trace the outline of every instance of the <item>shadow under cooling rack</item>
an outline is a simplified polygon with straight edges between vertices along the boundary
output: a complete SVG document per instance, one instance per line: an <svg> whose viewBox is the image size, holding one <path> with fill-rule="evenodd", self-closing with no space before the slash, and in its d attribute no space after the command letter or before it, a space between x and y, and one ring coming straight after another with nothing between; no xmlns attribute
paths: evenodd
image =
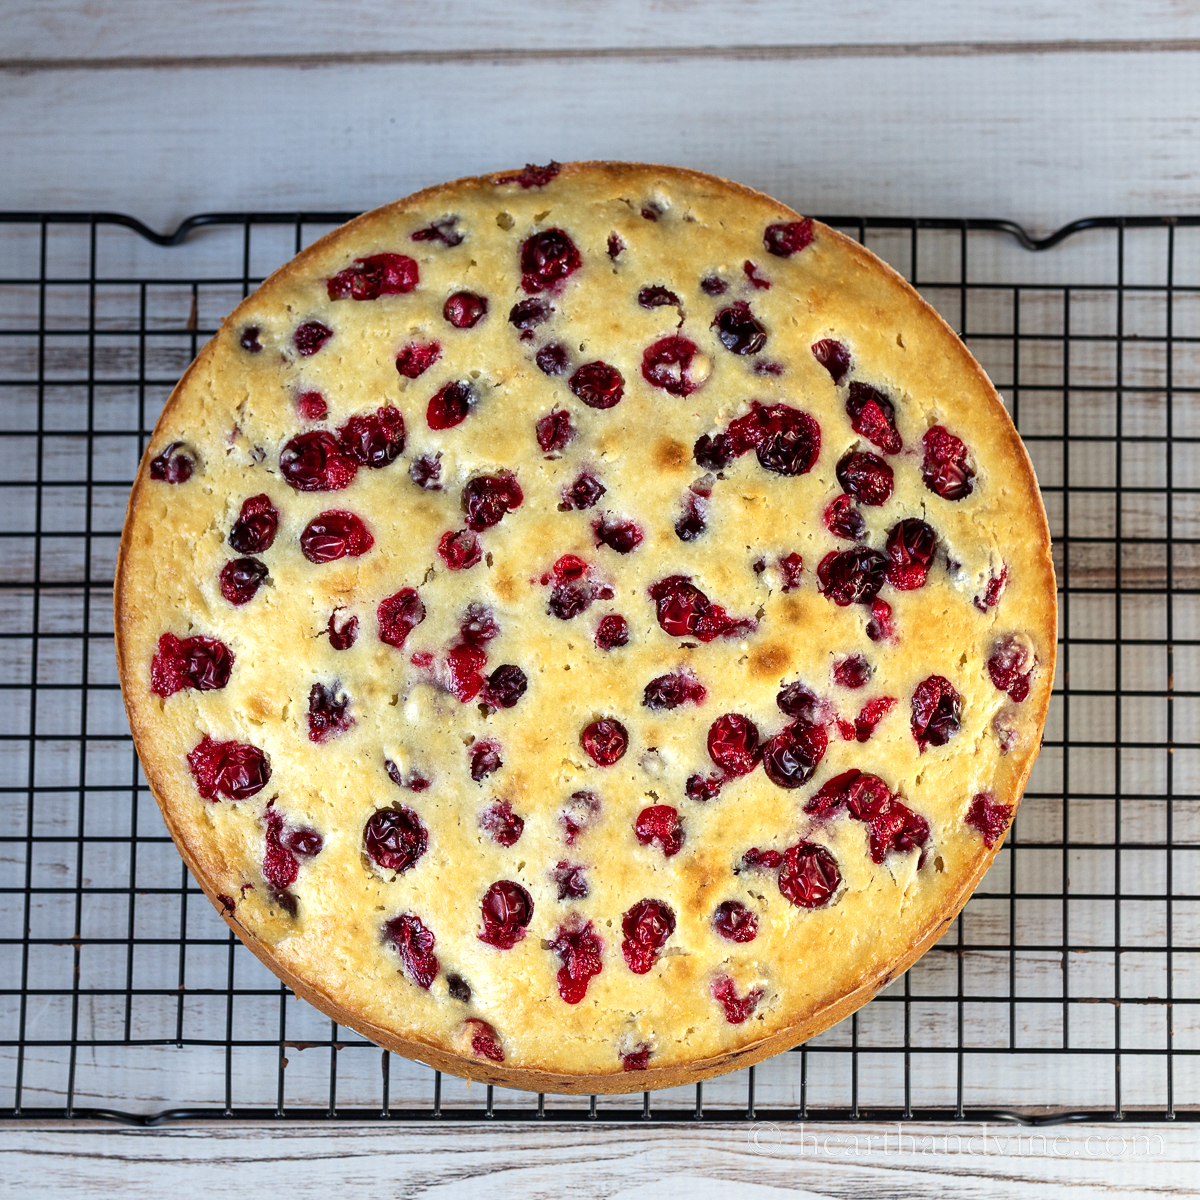
<svg viewBox="0 0 1200 1200"><path fill-rule="evenodd" d="M1004 221L827 218L893 263L956 328L998 386L1035 462L1051 521L1060 586L1060 664L1043 751L1008 842L973 898L939 944L860 1012L792 1052L702 1086L591 1100L484 1089L385 1053L301 1003L234 939L184 870L141 775L122 709L112 646L111 583L125 501L147 436L172 386L224 315L265 275L351 213L205 215L164 236L115 214L0 213L0 480L6 517L0 536L0 633L6 718L0 732L0 1102L7 1117L107 1116L142 1123L182 1117L522 1120L946 1119L1197 1119L1200 1103L1200 690L1200 218L1106 218L1077 222L1040 241Z"/></svg>

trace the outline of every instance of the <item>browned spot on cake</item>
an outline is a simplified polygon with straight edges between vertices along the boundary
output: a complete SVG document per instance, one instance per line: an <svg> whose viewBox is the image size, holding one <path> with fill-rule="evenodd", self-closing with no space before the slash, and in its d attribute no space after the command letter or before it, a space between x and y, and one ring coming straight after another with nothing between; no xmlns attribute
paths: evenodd
<svg viewBox="0 0 1200 1200"><path fill-rule="evenodd" d="M779 599L779 618L789 624L800 624L802 619L803 606L799 596L785 595Z"/></svg>
<svg viewBox="0 0 1200 1200"><path fill-rule="evenodd" d="M270 699L257 692L252 692L247 696L246 706L252 716L259 719L264 719L272 715L274 707Z"/></svg>
<svg viewBox="0 0 1200 1200"><path fill-rule="evenodd" d="M789 649L785 643L767 643L756 648L750 655L749 666L751 673L760 678L774 678L786 673L792 661Z"/></svg>
<svg viewBox="0 0 1200 1200"><path fill-rule="evenodd" d="M677 470L686 466L690 458L688 449L682 442L669 438L663 438L656 444L654 452L654 460L656 465L663 470Z"/></svg>
<svg viewBox="0 0 1200 1200"><path fill-rule="evenodd" d="M502 600L509 601L514 600L516 593L516 583L512 576L498 571L493 577L492 586L497 597Z"/></svg>

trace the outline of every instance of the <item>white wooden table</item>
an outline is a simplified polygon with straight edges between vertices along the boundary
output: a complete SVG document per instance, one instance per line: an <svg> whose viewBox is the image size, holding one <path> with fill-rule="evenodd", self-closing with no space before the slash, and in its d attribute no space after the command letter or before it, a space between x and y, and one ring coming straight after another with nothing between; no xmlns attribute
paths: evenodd
<svg viewBox="0 0 1200 1200"><path fill-rule="evenodd" d="M285 6L257 0L8 0L0 14L0 208L118 210L166 229L194 211L363 209L448 177L557 158L620 158L691 165L756 185L807 212L1009 217L1041 233L1084 214L1200 212L1200 5L1162 0L961 1L619 0L316 0ZM99 1125L0 1125L0 1176L11 1194L160 1196L182 1186L197 1194L285 1189L299 1198L337 1190L373 1195L655 1196L667 1186L699 1196L860 1195L1195 1195L1196 1126L1076 1126L1043 1132L974 1127L780 1126L756 1125L651 1128L554 1126L199 1125L138 1132Z"/></svg>

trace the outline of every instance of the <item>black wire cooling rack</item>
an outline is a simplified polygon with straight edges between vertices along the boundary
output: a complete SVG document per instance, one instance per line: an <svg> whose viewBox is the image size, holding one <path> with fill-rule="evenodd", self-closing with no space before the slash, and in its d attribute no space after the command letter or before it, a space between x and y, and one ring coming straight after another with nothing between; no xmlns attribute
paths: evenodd
<svg viewBox="0 0 1200 1200"><path fill-rule="evenodd" d="M862 1011L793 1052L700 1087L590 1100L479 1088L387 1054L298 1001L233 938L188 875L163 827L138 765L121 707L112 647L111 582L125 499L149 432L170 388L223 315L269 271L351 213L196 215L165 235L118 214L0 213L0 618L0 1115L24 1118L106 1117L145 1124L176 1118L356 1118L492 1120L1114 1120L1200 1119L1200 463L1200 217L1079 220L1040 240L1003 221L827 218L902 270L960 333L997 383L1035 461L1050 516L1059 576L1061 657L1044 749L1006 846L966 909L936 947Z"/></svg>

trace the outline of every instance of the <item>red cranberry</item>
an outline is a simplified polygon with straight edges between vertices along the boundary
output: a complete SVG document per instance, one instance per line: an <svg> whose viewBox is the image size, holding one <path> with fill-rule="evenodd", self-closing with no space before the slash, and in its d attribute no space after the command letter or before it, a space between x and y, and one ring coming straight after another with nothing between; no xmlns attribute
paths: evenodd
<svg viewBox="0 0 1200 1200"><path fill-rule="evenodd" d="M429 226L415 231L409 236L413 242L439 241L448 248L456 246L462 243L465 236L455 228L458 220L458 216L448 216L431 222Z"/></svg>
<svg viewBox="0 0 1200 1200"><path fill-rule="evenodd" d="M324 420L328 412L328 407L324 397L319 391L312 390L301 393L296 399L296 406L298 414L304 419L310 421L317 421Z"/></svg>
<svg viewBox="0 0 1200 1200"><path fill-rule="evenodd" d="M446 978L448 990L450 997L463 1003L470 1003L472 996L471 988L462 977L456 974L448 974ZM477 1024L484 1025L483 1021Z"/></svg>
<svg viewBox="0 0 1200 1200"><path fill-rule="evenodd" d="M619 1054L623 1072L648 1070L648 1061L651 1054L651 1047L644 1043L639 1043L634 1049Z"/></svg>
<svg viewBox="0 0 1200 1200"><path fill-rule="evenodd" d="M862 504L869 506L879 506L886 502L893 490L893 472L886 462L874 454L862 452L853 452L844 456L837 464L836 475L844 491Z"/></svg>
<svg viewBox="0 0 1200 1200"><path fill-rule="evenodd" d="M818 363L828 371L835 385L840 385L851 366L850 353L845 345L833 339L823 339L811 345L812 352Z"/></svg>
<svg viewBox="0 0 1200 1200"><path fill-rule="evenodd" d="M645 686L643 696L643 705L654 710L672 710L687 702L701 705L704 701L708 692L693 672L687 668L682 668L677 673L661 675L652 680Z"/></svg>
<svg viewBox="0 0 1200 1200"><path fill-rule="evenodd" d="M756 988L750 990L744 998L738 996L735 982L728 976L721 975L713 979L710 989L710 993L714 999L722 1005L728 1023L738 1025L744 1023L753 1013L764 994L762 989Z"/></svg>
<svg viewBox="0 0 1200 1200"><path fill-rule="evenodd" d="M532 235L522 245L520 255L520 265L522 273L522 286L527 293L537 293L554 287L580 267L581 259L578 250L568 235L561 229L551 228Z"/></svg>
<svg viewBox="0 0 1200 1200"><path fill-rule="evenodd" d="M535 355L535 363L543 373L550 376L559 376L565 372L570 360L570 353L566 346L561 343L550 343L540 348Z"/></svg>
<svg viewBox="0 0 1200 1200"><path fill-rule="evenodd" d="M574 431L568 411L560 409L554 411L539 419L536 424L536 437L539 446L544 453L549 454L563 450L574 435Z"/></svg>
<svg viewBox="0 0 1200 1200"><path fill-rule="evenodd" d="M280 454L280 472L286 482L295 489L303 492L340 490L348 486L356 475L358 464L346 451L334 434L324 430L313 430L296 436L285 445Z"/></svg>
<svg viewBox="0 0 1200 1200"><path fill-rule="evenodd" d="M484 702L490 709L511 708L515 706L527 690L528 682L524 672L518 665L506 664L496 668L488 678L483 697Z"/></svg>
<svg viewBox="0 0 1200 1200"><path fill-rule="evenodd" d="M246 352L257 353L263 349L260 341L261 327L252 325L243 328L239 338L239 344Z"/></svg>
<svg viewBox="0 0 1200 1200"><path fill-rule="evenodd" d="M567 383L574 396L593 409L605 410L613 407L623 398L624 378L618 369L602 361L595 361L583 365L576 370Z"/></svg>
<svg viewBox="0 0 1200 1200"><path fill-rule="evenodd" d="M627 645L629 640L629 628L625 618L617 614L610 614L600 620L595 637L595 645L602 650L609 650Z"/></svg>
<svg viewBox="0 0 1200 1200"><path fill-rule="evenodd" d="M874 599L885 581L888 561L880 552L863 548L827 554L818 566L819 589L839 606L846 606L853 603L867 603Z"/></svg>
<svg viewBox="0 0 1200 1200"><path fill-rule="evenodd" d="M871 666L862 654L856 654L836 661L833 668L833 676L835 683L843 687L854 689L860 688L868 682L872 674Z"/></svg>
<svg viewBox="0 0 1200 1200"><path fill-rule="evenodd" d="M571 795L569 803L560 814L560 820L564 828L564 840L566 845L573 846L579 834L588 828L600 811L600 802L598 797L590 791L577 791Z"/></svg>
<svg viewBox="0 0 1200 1200"><path fill-rule="evenodd" d="M517 330L528 331L546 322L549 318L553 307L544 299L533 297L519 302L512 307L509 314L509 321Z"/></svg>
<svg viewBox="0 0 1200 1200"><path fill-rule="evenodd" d="M244 557L226 562L219 575L219 585L223 596L232 605L239 606L249 602L254 596L269 574L267 566L256 558Z"/></svg>
<svg viewBox="0 0 1200 1200"><path fill-rule="evenodd" d="M638 814L634 826L635 837L643 845L657 844L666 858L672 857L681 849L684 838L684 831L676 809L668 805L653 805L645 808Z"/></svg>
<svg viewBox="0 0 1200 1200"><path fill-rule="evenodd" d="M459 626L461 638L469 645L481 647L499 635L500 629L491 610L483 604L472 602L465 610Z"/></svg>
<svg viewBox="0 0 1200 1200"><path fill-rule="evenodd" d="M378 634L381 641L396 648L402 648L411 630L425 620L426 608L414 588L404 588L380 602L377 609Z"/></svg>
<svg viewBox="0 0 1200 1200"><path fill-rule="evenodd" d="M527 890L514 881L502 880L493 884L484 895L480 906L483 922L483 929L478 936L480 940L499 949L505 950L510 949L523 939L533 915L533 900Z"/></svg>
<svg viewBox="0 0 1200 1200"><path fill-rule="evenodd" d="M584 612L591 604L595 598L592 584L587 579L574 579L556 584L552 590L548 603L548 613L560 620L570 620Z"/></svg>
<svg viewBox="0 0 1200 1200"><path fill-rule="evenodd" d="M480 476L469 481L463 489L462 501L467 517L467 525L472 531L479 532L494 526L509 512L514 511L524 501L523 493L514 475L508 471L503 471L494 476Z"/></svg>
<svg viewBox="0 0 1200 1200"><path fill-rule="evenodd" d="M384 764L385 770L392 782L398 787L417 793L427 790L430 785L430 780L413 770L406 778L394 761L384 758ZM414 661L419 656L413 655ZM428 658L433 659L430 654Z"/></svg>
<svg viewBox="0 0 1200 1200"><path fill-rule="evenodd" d="M289 829L282 836L281 843L285 848L301 858L312 857L319 853L323 847L323 837L315 830L306 827Z"/></svg>
<svg viewBox="0 0 1200 1200"><path fill-rule="evenodd" d="M623 955L630 970L636 974L647 974L658 959L660 951L675 930L676 918L673 910L667 903L654 899L644 899L634 904L622 917L622 929L625 936L621 947Z"/></svg>
<svg viewBox="0 0 1200 1200"><path fill-rule="evenodd" d="M164 633L160 637L151 665L151 692L164 698L186 688L204 691L222 689L228 684L235 656L220 640L198 635L180 640L172 633Z"/></svg>
<svg viewBox="0 0 1200 1200"><path fill-rule="evenodd" d="M939 425L930 428L923 437L924 455L922 473L927 488L945 499L955 501L960 500L971 494L973 487L972 482L975 472L967 463L967 451L964 442Z"/></svg>
<svg viewBox="0 0 1200 1200"><path fill-rule="evenodd" d="M387 466L397 458L405 447L405 430L403 418L398 408L388 405L379 408L375 413L352 416L339 430L339 441L346 453L362 466L377 469Z"/></svg>
<svg viewBox="0 0 1200 1200"><path fill-rule="evenodd" d="M322 513L309 522L300 535L300 544L304 556L313 564L323 564L345 557L358 557L368 552L374 544L373 537L360 517L353 513L342 510L330 510Z"/></svg>
<svg viewBox="0 0 1200 1200"><path fill-rule="evenodd" d="M1034 663L1030 646L1024 639L1011 635L1005 635L993 645L987 664L988 675L997 689L1008 694L1014 702L1020 703L1028 696Z"/></svg>
<svg viewBox="0 0 1200 1200"><path fill-rule="evenodd" d="M758 269L755 263L750 260L746 260L743 264L743 272L746 277L748 282L756 289L769 290L771 286L770 281L764 277L758 274Z"/></svg>
<svg viewBox="0 0 1200 1200"><path fill-rule="evenodd" d="M697 345L681 335L671 335L652 344L643 354L642 373L648 383L675 396L688 396L704 384L706 377L696 378L691 373L691 367L697 353Z"/></svg>
<svg viewBox="0 0 1200 1200"><path fill-rule="evenodd" d="M384 929L384 941L392 943L400 958L406 975L421 988L428 990L439 972L439 962L433 951L436 941L435 936L414 913L404 913L386 922Z"/></svg>
<svg viewBox="0 0 1200 1200"><path fill-rule="evenodd" d="M566 510L583 510L593 507L606 492L607 488L593 475L587 470L581 472L572 484L562 492L562 502Z"/></svg>
<svg viewBox="0 0 1200 1200"><path fill-rule="evenodd" d="M410 464L409 475L413 482L425 490L442 490L439 482L441 474L441 455L440 451L433 455L427 455L417 458Z"/></svg>
<svg viewBox="0 0 1200 1200"><path fill-rule="evenodd" d="M281 835L284 824L283 816L269 807L265 814L266 829L263 876L275 894L282 893L298 878L299 865L295 856L282 842ZM290 911L295 908L294 899L290 905L285 903L284 907Z"/></svg>
<svg viewBox="0 0 1200 1200"><path fill-rule="evenodd" d="M755 869L776 870L780 868L784 860L783 854L775 850L760 850L756 847L752 847L744 855L741 861L741 869Z"/></svg>
<svg viewBox="0 0 1200 1200"><path fill-rule="evenodd" d="M357 639L359 622L357 616L350 615L338 625L338 609L331 613L328 621L327 628L331 646L335 650L342 651L351 648Z"/></svg>
<svg viewBox="0 0 1200 1200"><path fill-rule="evenodd" d="M762 754L757 727L750 719L738 714L725 714L714 721L710 727L707 737L708 752L713 762L730 776L737 777L750 773L758 763Z"/></svg>
<svg viewBox="0 0 1200 1200"><path fill-rule="evenodd" d="M930 676L918 685L913 695L911 725L914 737L922 754L929 745L940 746L946 744L960 729L962 697L946 678L938 676Z"/></svg>
<svg viewBox="0 0 1200 1200"><path fill-rule="evenodd" d="M785 593L798 589L800 584L803 571L803 559L799 553L794 552L780 558L779 565L781 580L781 590Z"/></svg>
<svg viewBox="0 0 1200 1200"><path fill-rule="evenodd" d="M621 555L627 554L637 547L643 540L643 532L637 524L629 520L619 520L609 513L606 513L592 524L597 546L605 544Z"/></svg>
<svg viewBox="0 0 1200 1200"><path fill-rule="evenodd" d="M469 382L453 381L444 385L430 400L427 407L427 425L432 430L439 431L458 426L467 416L477 399L475 390Z"/></svg>
<svg viewBox="0 0 1200 1200"><path fill-rule="evenodd" d="M756 915L743 904L737 901L724 901L714 911L712 922L713 929L719 936L736 943L746 943L755 940L758 924Z"/></svg>
<svg viewBox="0 0 1200 1200"><path fill-rule="evenodd" d="M713 275L709 275L700 280L700 288L709 296L715 296L725 294L728 289L729 284L717 276Z"/></svg>
<svg viewBox="0 0 1200 1200"><path fill-rule="evenodd" d="M768 252L778 257L788 257L806 248L813 239L812 219L805 218L799 221L773 224L768 226L764 232L764 245Z"/></svg>
<svg viewBox="0 0 1200 1200"><path fill-rule="evenodd" d="M694 541L707 529L707 501L690 490L685 493L683 513L675 523L674 528L677 537L686 542Z"/></svg>
<svg viewBox="0 0 1200 1200"><path fill-rule="evenodd" d="M315 743L322 743L348 730L355 722L349 711L350 698L343 692L339 693L340 684L336 683L330 687L316 682L309 691L308 720L309 740Z"/></svg>
<svg viewBox="0 0 1200 1200"><path fill-rule="evenodd" d="M263 751L251 745L234 741L218 742L205 735L200 743L186 756L200 796L213 801L223 798L237 801L249 798L263 789L271 777L270 765Z"/></svg>
<svg viewBox="0 0 1200 1200"><path fill-rule="evenodd" d="M777 704L781 711L792 718L813 718L819 703L817 695L802 682L797 681L783 688L776 697Z"/></svg>
<svg viewBox="0 0 1200 1200"><path fill-rule="evenodd" d="M638 302L640 306L650 309L661 306L680 306L681 302L677 295L662 285L649 285L641 288L638 294Z"/></svg>
<svg viewBox="0 0 1200 1200"><path fill-rule="evenodd" d="M625 753L628 747L628 734L623 724L613 718L601 718L586 726L581 733L580 740L584 749L598 766L607 767L616 763Z"/></svg>
<svg viewBox="0 0 1200 1200"><path fill-rule="evenodd" d="M500 744L490 740L482 740L477 742L471 747L470 756L470 772L472 780L479 782L500 768L503 764L500 754Z"/></svg>
<svg viewBox="0 0 1200 1200"><path fill-rule="evenodd" d="M415 260L407 256L394 253L383 253L356 260L351 267L346 268L326 281L329 300L352 299L358 301L374 300L383 295L406 294L417 286L419 276L418 265Z"/></svg>
<svg viewBox="0 0 1200 1200"><path fill-rule="evenodd" d="M333 331L321 322L313 320L302 324L293 333L293 343L301 356L310 356L318 352L329 338L333 336Z"/></svg>
<svg viewBox="0 0 1200 1200"><path fill-rule="evenodd" d="M841 883L841 877L837 862L830 851L814 843L803 840L785 850L778 880L780 893L795 906L806 908L820 908L829 901Z"/></svg>
<svg viewBox="0 0 1200 1200"><path fill-rule="evenodd" d="M788 476L797 476L808 472L815 463L820 451L821 437L819 424L807 414L782 404L760 409L766 420L764 431L755 447L759 463L768 470Z"/></svg>
<svg viewBox="0 0 1200 1200"><path fill-rule="evenodd" d="M1007 580L1008 568L1004 563L998 576L994 575L989 578L983 596L976 596L973 600L974 605L980 612L987 612L997 604Z"/></svg>
<svg viewBox="0 0 1200 1200"><path fill-rule="evenodd" d="M426 851L428 843L428 832L414 810L402 805L375 811L364 826L364 848L370 860L383 869L402 873L412 867Z"/></svg>
<svg viewBox="0 0 1200 1200"><path fill-rule="evenodd" d="M437 362L441 354L440 342L433 341L428 343L409 343L402 348L396 358L396 367L399 374L407 378L416 379Z"/></svg>
<svg viewBox="0 0 1200 1200"><path fill-rule="evenodd" d="M751 619L731 618L723 607L712 603L704 593L694 586L686 576L669 576L652 585L648 590L651 597L656 603L657 618L662 629L671 636L678 637L695 636L700 642L709 642L719 636L743 636L756 627Z"/></svg>
<svg viewBox="0 0 1200 1200"><path fill-rule="evenodd" d="M738 301L718 313L710 326L717 330L717 336L724 347L732 353L745 356L759 353L765 345L767 338L766 328L753 315L749 305L743 301Z"/></svg>
<svg viewBox="0 0 1200 1200"><path fill-rule="evenodd" d="M183 442L172 442L162 452L151 460L149 470L151 479L172 484L181 484L187 482L192 476L195 466L195 459L183 447Z"/></svg>
<svg viewBox="0 0 1200 1200"><path fill-rule="evenodd" d="M585 868L579 864L572 864L564 860L558 862L550 874L558 888L558 897L560 901L585 898L589 893L589 888L583 872Z"/></svg>
<svg viewBox="0 0 1200 1200"><path fill-rule="evenodd" d="M479 818L479 827L490 836L495 843L506 848L514 845L522 835L525 823L523 819L512 811L511 804L508 800L498 800L482 812Z"/></svg>
<svg viewBox="0 0 1200 1200"><path fill-rule="evenodd" d="M861 539L866 533L866 523L860 512L853 505L852 497L843 493L829 504L824 513L824 522L827 529L838 537L855 541Z"/></svg>
<svg viewBox="0 0 1200 1200"><path fill-rule="evenodd" d="M876 698L869 701L863 706L854 722L855 736L857 741L861 743L867 742L879 721L889 712L896 702L894 697L885 696Z"/></svg>
<svg viewBox="0 0 1200 1200"><path fill-rule="evenodd" d="M539 166L532 164L527 164L521 172L512 175L500 177L494 181L496 185L516 183L523 189L545 186L560 173L561 166L553 160L544 166Z"/></svg>
<svg viewBox="0 0 1200 1200"><path fill-rule="evenodd" d="M726 434L719 433L715 435L702 435L694 445L693 454L698 465L707 471L719 471L724 469L738 456Z"/></svg>
<svg viewBox="0 0 1200 1200"><path fill-rule="evenodd" d="M447 654L447 687L451 694L462 703L466 703L473 699L485 686L485 679L481 672L486 663L486 654L480 649L467 645L456 645Z"/></svg>
<svg viewBox="0 0 1200 1200"><path fill-rule="evenodd" d="M863 383L855 381L850 383L846 409L854 431L865 437L886 454L897 454L902 448L902 440L896 428L894 407L891 401L879 391Z"/></svg>
<svg viewBox="0 0 1200 1200"><path fill-rule="evenodd" d="M594 931L593 923L574 916L557 929L555 938L548 943L548 948L556 954L562 964L557 974L557 983L560 996L567 1004L578 1004L585 997L590 979L601 973L603 942Z"/></svg>
<svg viewBox="0 0 1200 1200"><path fill-rule="evenodd" d="M487 298L468 291L461 291L453 294L446 300L443 309L444 319L454 327L460 329L472 328L486 315L488 308Z"/></svg>
<svg viewBox="0 0 1200 1200"><path fill-rule="evenodd" d="M663 210L657 204L651 203L641 209L640 215L645 219L651 221L657 221Z"/></svg>
<svg viewBox="0 0 1200 1200"><path fill-rule="evenodd" d="M697 773L688 777L685 786L685 793L688 798L699 803L705 803L717 797L727 778L723 773L717 773L707 776Z"/></svg>
<svg viewBox="0 0 1200 1200"><path fill-rule="evenodd" d="M990 793L979 793L974 796L965 819L966 823L979 831L982 835L987 848L991 849L1007 828L1013 814L1013 806L1009 805L997 804Z"/></svg>
<svg viewBox="0 0 1200 1200"><path fill-rule="evenodd" d="M763 769L773 783L782 788L793 789L802 786L810 780L827 749L828 737L824 727L800 718L771 739L762 750Z"/></svg>
<svg viewBox="0 0 1200 1200"><path fill-rule="evenodd" d="M908 518L898 523L889 533L886 544L886 550L891 562L887 572L887 581L899 590L913 590L924 586L936 551L937 536L931 526L916 518Z"/></svg>
<svg viewBox="0 0 1200 1200"><path fill-rule="evenodd" d="M899 801L880 777L850 770L828 781L805 807L805 811L820 816L828 815L843 806L847 807L851 816L867 825L872 862L881 864L892 850L907 852L924 846L930 834L928 822Z"/></svg>
<svg viewBox="0 0 1200 1200"><path fill-rule="evenodd" d="M470 530L444 532L438 544L437 551L450 570L462 570L471 568L482 561L483 552L477 536Z"/></svg>
<svg viewBox="0 0 1200 1200"><path fill-rule="evenodd" d="M245 499L241 507L239 518L234 524L228 536L228 543L240 553L249 555L263 553L272 546L278 528L279 514L265 493Z"/></svg>
<svg viewBox="0 0 1200 1200"><path fill-rule="evenodd" d="M869 639L875 642L893 640L895 636L891 606L886 602L877 598L870 605L871 616L866 625L866 632Z"/></svg>
<svg viewBox="0 0 1200 1200"><path fill-rule="evenodd" d="M474 1055L499 1064L504 1062L505 1058L504 1052L498 1036L494 1028L484 1021L473 1018L466 1022L469 1031L471 1051Z"/></svg>
<svg viewBox="0 0 1200 1200"><path fill-rule="evenodd" d="M625 247L623 240L615 233L611 233L607 242L607 252L609 257L614 260L618 257Z"/></svg>

